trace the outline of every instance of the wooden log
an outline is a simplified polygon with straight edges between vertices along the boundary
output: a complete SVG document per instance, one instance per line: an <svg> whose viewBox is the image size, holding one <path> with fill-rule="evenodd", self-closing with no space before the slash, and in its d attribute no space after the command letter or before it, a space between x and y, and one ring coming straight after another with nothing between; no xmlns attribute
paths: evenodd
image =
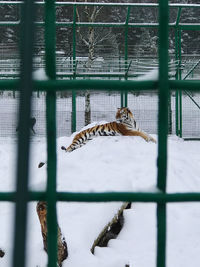
<svg viewBox="0 0 200 267"><path fill-rule="evenodd" d="M48 253L47 240L48 236L47 223L47 203L43 201L39 201L37 204L37 212L39 219L41 227L41 231L42 233L44 250ZM57 258L59 267L63 266L62 265L62 262L66 259L68 255L67 244L64 237L62 235L60 228L58 224L58 236L57 240L58 246L58 254Z"/></svg>
<svg viewBox="0 0 200 267"><path fill-rule="evenodd" d="M120 208L117 213L112 219L103 229L98 236L94 242L91 248L92 255L93 253L94 255L94 250L96 246L102 247L106 247L110 239L115 239L121 230L123 226L124 222L123 211L126 209L130 209L131 205L130 201L125 203L123 203L123 204Z"/></svg>
<svg viewBox="0 0 200 267"><path fill-rule="evenodd" d="M5 253L1 248L0 250L0 257L3 258L5 254Z"/></svg>

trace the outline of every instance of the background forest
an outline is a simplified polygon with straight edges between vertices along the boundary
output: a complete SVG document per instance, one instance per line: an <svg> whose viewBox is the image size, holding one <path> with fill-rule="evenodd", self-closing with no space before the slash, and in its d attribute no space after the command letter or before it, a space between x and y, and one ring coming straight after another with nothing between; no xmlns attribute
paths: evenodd
<svg viewBox="0 0 200 267"><path fill-rule="evenodd" d="M76 52L76 56L88 56L88 52L91 59L100 55L106 57L119 56L124 54L124 27L98 27L94 28L84 27L77 27ZM7 5L0 5L0 21L7 22L7 26L0 26L1 39L0 44L0 56L9 58L18 51L19 27L18 23L20 16L20 7L17 5ZM138 56L146 54L157 55L158 34L157 29L151 28L129 28L128 33L128 52L129 56ZM106 7L77 7L76 18L77 22L98 22L125 23L127 16L127 7L116 7L108 6ZM73 41L72 34L72 27L68 27L61 25L57 26L56 45L56 50L63 53L64 56L72 56L72 45ZM147 7L149 8L140 8L136 7L131 9L129 22L142 23L154 23L158 21L158 13L157 8ZM197 31L182 31L182 53L187 54L194 54L199 53L199 47L200 37ZM200 23L200 9L196 8L183 8L181 15L180 22L185 23ZM61 5L56 7L57 22L73 22L73 11L71 6ZM44 32L42 26L37 26L36 43L35 49L36 54L41 53L44 49ZM42 22L44 19L44 10L42 5L37 5L37 21ZM171 30L169 44L171 53L174 53L175 42L173 29ZM170 8L170 22L175 22L178 12L177 8ZM121 0L122 3L158 3L154 0L148 0L138 1L140 0L129 1ZM199 0L182 0L181 3L186 4L196 4L200 2ZM114 2L118 3L120 1L94 1L97 2ZM172 3L180 3L179 0L169 2ZM10 25L10 22L16 22L16 25Z"/></svg>

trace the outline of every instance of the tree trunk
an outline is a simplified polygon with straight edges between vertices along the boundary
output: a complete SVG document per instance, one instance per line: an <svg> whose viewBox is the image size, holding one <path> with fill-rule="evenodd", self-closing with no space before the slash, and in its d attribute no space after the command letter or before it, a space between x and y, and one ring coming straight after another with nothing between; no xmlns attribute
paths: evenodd
<svg viewBox="0 0 200 267"><path fill-rule="evenodd" d="M88 50L88 58L87 67L89 73L92 68L92 61L94 60L94 56L95 40L95 36L94 27L90 27L88 33L88 40L89 38L88 45L89 43ZM85 125L87 125L91 123L91 110L90 95L90 91L86 91L85 96Z"/></svg>
<svg viewBox="0 0 200 267"><path fill-rule="evenodd" d="M95 40L95 36L94 27L90 27L89 30L89 43L88 52L88 56L89 60L88 65L89 69L91 66L91 64L94 58L94 54Z"/></svg>
<svg viewBox="0 0 200 267"><path fill-rule="evenodd" d="M115 216L112 219L103 229L98 236L94 242L90 250L91 250L92 254L94 254L95 247L97 246L102 247L106 247L110 239L115 239L118 235L122 228L124 223L124 219L123 212L125 209L130 209L131 207L131 203L129 202L125 202L127 203L123 203L122 205Z"/></svg>
<svg viewBox="0 0 200 267"><path fill-rule="evenodd" d="M44 250L48 253L47 242L48 233L47 228L47 203L43 201L41 201L37 203L37 212L40 222L41 226L41 230L43 239ZM59 267L63 266L62 265L62 262L67 258L68 254L67 245L65 240L66 239L62 237L61 229L58 225L58 236L57 240L58 248L58 253L57 258Z"/></svg>
<svg viewBox="0 0 200 267"><path fill-rule="evenodd" d="M91 123L91 111L90 96L90 92L87 90L85 93L85 125L87 125Z"/></svg>

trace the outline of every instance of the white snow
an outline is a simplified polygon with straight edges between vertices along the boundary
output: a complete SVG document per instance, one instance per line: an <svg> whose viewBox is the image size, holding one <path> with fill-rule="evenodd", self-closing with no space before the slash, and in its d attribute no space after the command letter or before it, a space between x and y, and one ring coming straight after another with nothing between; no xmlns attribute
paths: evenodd
<svg viewBox="0 0 200 267"><path fill-rule="evenodd" d="M123 203L79 203L59 202L57 206L58 210L58 221L68 246L69 258L63 262L63 267L124 267L126 263L133 267L154 267L156 255L156 204L150 203L133 203L131 209L124 211L125 222L124 227L117 238L109 241L108 247L104 248L97 247L93 256L90 251L93 242L103 228L111 219ZM57 139L57 151L58 163L57 191L86 192L119 191L136 191L155 192L157 169L156 165L157 155L157 145L153 143L147 143L139 137L124 137L120 136L110 137L99 137L89 142L84 146L71 153L66 153L59 147L69 145L74 136L69 137L61 137ZM199 225L200 213L199 203L167 204L167 266L199 267L200 257L200 229ZM168 173L167 192L200 192L200 180L199 175L200 167L199 158L200 142L184 141L174 136L170 136L168 142ZM36 202L29 203L29 221L28 226L29 232L27 258L27 267L46 267L47 257L43 247L40 226L36 211ZM0 138L0 158L1 166L0 170L1 180L0 191L13 191L15 187L15 160L16 140L11 138ZM6 252L5 257L0 259L0 267L9 267L11 263L12 247L12 234L14 204L6 202L0 202L0 248ZM40 161L46 161L46 140L34 138L31 142L31 162L29 188L33 190L46 190L46 165L38 170L37 166Z"/></svg>
<svg viewBox="0 0 200 267"><path fill-rule="evenodd" d="M159 71L158 68L155 68L149 71L145 74L137 78L136 80L156 80L154 81L158 80L159 75Z"/></svg>
<svg viewBox="0 0 200 267"><path fill-rule="evenodd" d="M48 77L45 70L46 69L40 68L38 69L34 71L33 71L32 75L34 80L48 80Z"/></svg>

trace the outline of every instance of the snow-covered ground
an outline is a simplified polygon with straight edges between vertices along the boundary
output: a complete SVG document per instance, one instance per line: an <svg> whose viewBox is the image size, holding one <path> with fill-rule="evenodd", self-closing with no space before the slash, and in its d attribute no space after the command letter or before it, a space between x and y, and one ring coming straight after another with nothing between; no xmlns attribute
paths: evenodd
<svg viewBox="0 0 200 267"><path fill-rule="evenodd" d="M90 249L94 241L102 229L111 219L123 203L58 203L58 221L68 246L69 258L63 262L63 267L123 267L128 264L132 267L154 267L156 255L156 205L151 203L133 203L131 209L124 211L125 224L117 239L109 241L108 247L104 248L97 247L93 256ZM57 191L88 192L117 191L139 191L156 192L156 179L157 169L156 165L157 153L157 145L153 143L147 143L139 137L99 137L89 142L83 147L68 154L61 150L60 146L69 144L74 136L58 138L57 143L58 168L57 185ZM200 213L200 203L175 203L167 205L167 267L199 267L200 257L200 229L199 225ZM200 142L196 141L184 141L174 136L170 136L168 140L168 169L167 192L200 192L200 164L199 160ZM28 226L29 232L27 258L27 267L46 267L47 257L43 249L42 239L39 222L36 211L36 202L31 202L29 206L29 222ZM0 170L1 180L0 191L13 191L15 187L15 156L16 140L11 138L0 138L0 158L1 166ZM6 254L0 261L0 267L9 267L11 263L12 247L12 232L14 204L0 202L0 248L4 250ZM44 190L46 186L46 166L40 169L37 168L38 162L46 160L46 146L45 139L33 138L31 142L31 165L29 186L31 190Z"/></svg>

